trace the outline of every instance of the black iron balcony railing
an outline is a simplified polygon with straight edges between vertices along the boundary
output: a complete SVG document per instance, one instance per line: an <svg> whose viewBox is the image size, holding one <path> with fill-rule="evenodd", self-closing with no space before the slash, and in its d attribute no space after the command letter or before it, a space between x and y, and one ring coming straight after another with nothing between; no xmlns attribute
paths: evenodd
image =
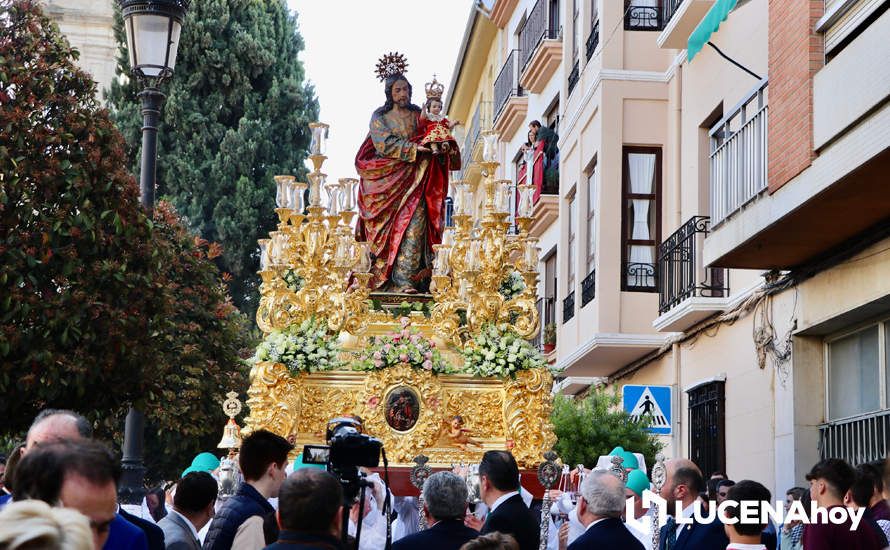
<svg viewBox="0 0 890 550"><path fill-rule="evenodd" d="M637 292L657 292L656 281L656 265L651 263L629 262L625 264L624 276L625 274L625 290Z"/></svg>
<svg viewBox="0 0 890 550"><path fill-rule="evenodd" d="M658 256L659 268L658 286L659 294L659 314L664 314L691 297L704 297L715 298L729 296L728 271L724 269L702 267L700 254L702 247L710 228L710 218L706 216L694 216L664 241L660 244Z"/></svg>
<svg viewBox="0 0 890 550"><path fill-rule="evenodd" d="M563 323L566 323L574 317L575 299L575 293L573 290L569 295L564 298L563 303Z"/></svg>
<svg viewBox="0 0 890 550"><path fill-rule="evenodd" d="M582 297L581 306L582 308L588 303L594 299L595 295L595 270L592 270L582 281Z"/></svg>
<svg viewBox="0 0 890 550"><path fill-rule="evenodd" d="M819 450L822 458L841 458L852 464L859 464L885 458L890 450L888 443L890 439L890 410L885 410L848 419L832 421L819 426Z"/></svg>
<svg viewBox="0 0 890 550"><path fill-rule="evenodd" d="M530 12L525 25L519 34L520 57L522 70L524 71L535 51L544 39L557 40L560 35L557 16L553 21L548 15L549 0L538 0Z"/></svg>
<svg viewBox="0 0 890 550"><path fill-rule="evenodd" d="M662 0L664 3L662 7L662 25L667 26L670 21L679 8L682 4L684 0Z"/></svg>
<svg viewBox="0 0 890 550"><path fill-rule="evenodd" d="M519 84L519 65L518 60L519 50L513 50L508 54L503 66L494 83L494 120L498 118L507 102L511 97L524 95L524 91Z"/></svg>
<svg viewBox="0 0 890 550"><path fill-rule="evenodd" d="M662 15L658 0L626 0L625 7L625 15L624 26L625 30L644 31L659 31L663 29Z"/></svg>
<svg viewBox="0 0 890 550"><path fill-rule="evenodd" d="M536 308L538 312L541 328L536 337L532 340L532 344L540 350L543 346L543 334L544 328L548 325L556 323L556 318L555 299L552 297L541 297L536 302Z"/></svg>
<svg viewBox="0 0 890 550"><path fill-rule="evenodd" d="M580 75L579 68L579 62L576 60L570 73L568 77L568 94L570 95L574 88L577 84L579 80Z"/></svg>
<svg viewBox="0 0 890 550"><path fill-rule="evenodd" d="M586 44L586 60L589 61L593 55L599 43L600 37L600 24L599 19L593 23L592 28L590 34L587 39Z"/></svg>

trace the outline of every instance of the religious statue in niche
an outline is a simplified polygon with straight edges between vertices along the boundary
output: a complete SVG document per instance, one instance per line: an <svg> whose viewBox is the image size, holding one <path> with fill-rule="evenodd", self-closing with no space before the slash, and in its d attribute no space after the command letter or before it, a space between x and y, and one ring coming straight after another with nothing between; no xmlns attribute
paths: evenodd
<svg viewBox="0 0 890 550"><path fill-rule="evenodd" d="M421 120L421 108L411 103L412 87L405 75L407 64L403 54L391 53L382 57L377 66L377 75L384 83L385 103L372 114L368 135L360 147L355 160L356 169L361 179L358 194L357 240L369 242L373 256L372 277L369 284L373 290L411 294L428 292L433 258L432 245L441 243L449 171L460 169L460 152L452 137L446 153L437 137L422 144L431 120ZM442 85L429 87L434 96L438 92L440 105ZM433 154L432 143L436 143L437 155ZM429 136L442 133L430 131Z"/></svg>
<svg viewBox="0 0 890 550"><path fill-rule="evenodd" d="M469 447L474 447L481 448L481 443L477 440L471 437L471 430L465 428L465 422L461 415L454 415L442 428L440 432L440 442L449 446L455 446L463 450L468 450Z"/></svg>
<svg viewBox="0 0 890 550"><path fill-rule="evenodd" d="M389 426L396 431L403 432L410 430L416 423L419 417L420 411L419 400L417 395L414 391L407 387L399 387L392 390L388 395L386 399L385 410L385 418Z"/></svg>

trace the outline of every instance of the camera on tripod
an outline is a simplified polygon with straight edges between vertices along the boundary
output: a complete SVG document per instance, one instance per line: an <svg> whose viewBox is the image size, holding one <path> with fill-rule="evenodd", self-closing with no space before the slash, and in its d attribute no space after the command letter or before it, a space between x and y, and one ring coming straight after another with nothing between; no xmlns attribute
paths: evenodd
<svg viewBox="0 0 890 550"><path fill-rule="evenodd" d="M361 421L351 417L338 417L328 421L326 431L327 446L305 445L303 452L303 462L323 465L341 481L348 502L356 499L361 485L359 467L375 467L379 465L382 441L362 433Z"/></svg>

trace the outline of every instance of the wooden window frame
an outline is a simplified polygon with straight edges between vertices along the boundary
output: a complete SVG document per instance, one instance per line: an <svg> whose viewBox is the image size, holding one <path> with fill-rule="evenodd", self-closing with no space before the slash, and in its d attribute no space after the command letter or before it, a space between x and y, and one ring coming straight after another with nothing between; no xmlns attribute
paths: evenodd
<svg viewBox="0 0 890 550"><path fill-rule="evenodd" d="M662 146L631 146L625 145L622 149L622 191L621 214L621 290L627 292L658 292L657 249L661 242L662 208ZM628 222L627 209L629 201L636 199L649 200L654 199L656 210L654 240L647 241L630 239L628 235ZM629 287L627 283L628 249L630 245L653 246L653 265L655 269L655 280L653 287ZM630 192L629 165L628 158L631 153L655 154L655 190L654 197L650 194L638 194Z"/></svg>

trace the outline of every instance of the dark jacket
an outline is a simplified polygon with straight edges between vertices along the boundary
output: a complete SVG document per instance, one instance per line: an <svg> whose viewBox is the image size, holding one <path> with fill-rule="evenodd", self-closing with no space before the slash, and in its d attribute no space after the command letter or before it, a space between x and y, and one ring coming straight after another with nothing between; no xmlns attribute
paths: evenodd
<svg viewBox="0 0 890 550"><path fill-rule="evenodd" d="M103 547L103 550L147 550L148 548L146 535L143 531L133 524L124 519L120 514L116 514L110 525L108 537Z"/></svg>
<svg viewBox="0 0 890 550"><path fill-rule="evenodd" d="M393 543L392 550L458 550L465 543L478 537L479 532L464 525L463 520L444 520L438 522L428 529L407 536Z"/></svg>
<svg viewBox="0 0 890 550"><path fill-rule="evenodd" d="M724 529L724 524L716 519L710 523L677 524L677 535L676 542L673 546L672 550L725 550L729 541ZM663 526L661 530L659 540L659 550L665 550L667 526Z"/></svg>
<svg viewBox="0 0 890 550"><path fill-rule="evenodd" d="M582 550L606 548L612 548L624 550L644 550L643 546L630 531L626 528L621 520L616 518L608 518L600 521L588 529L569 546L567 550Z"/></svg>
<svg viewBox="0 0 890 550"><path fill-rule="evenodd" d="M145 533L149 550L165 550L165 539L163 530L154 523L136 516L127 512L122 507L119 511L120 516L140 529Z"/></svg>
<svg viewBox="0 0 890 550"><path fill-rule="evenodd" d="M490 513L481 530L481 534L486 534L494 532L499 532L513 536L519 544L521 550L538 550L539 544L539 521L525 504L521 496L518 494L511 497L499 505L494 511Z"/></svg>
<svg viewBox="0 0 890 550"><path fill-rule="evenodd" d="M212 522L204 542L204 550L230 550L238 529L244 521L253 516L261 516L265 518L268 514L274 513L274 509L264 497L250 485L244 481L239 487L235 494L227 500Z"/></svg>
<svg viewBox="0 0 890 550"><path fill-rule="evenodd" d="M278 541L266 547L266 550L341 550L342 546L337 538L331 535L323 535L303 533L294 531L282 530L279 535Z"/></svg>

